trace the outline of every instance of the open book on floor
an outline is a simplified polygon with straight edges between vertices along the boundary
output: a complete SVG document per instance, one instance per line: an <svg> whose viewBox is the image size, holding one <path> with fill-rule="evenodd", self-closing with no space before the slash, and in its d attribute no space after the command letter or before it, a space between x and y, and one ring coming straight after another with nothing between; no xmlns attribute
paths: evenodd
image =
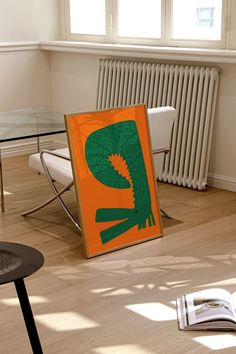
<svg viewBox="0 0 236 354"><path fill-rule="evenodd" d="M232 294L223 289L208 289L189 294L185 294L176 300L177 311L179 327L182 330L219 330L223 331L236 330L236 314L235 310L236 300L236 293Z"/></svg>

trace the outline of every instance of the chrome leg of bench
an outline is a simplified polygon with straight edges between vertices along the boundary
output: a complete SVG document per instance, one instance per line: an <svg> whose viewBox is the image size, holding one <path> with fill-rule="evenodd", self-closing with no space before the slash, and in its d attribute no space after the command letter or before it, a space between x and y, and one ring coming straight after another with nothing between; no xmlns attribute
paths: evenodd
<svg viewBox="0 0 236 354"><path fill-rule="evenodd" d="M0 181L1 187L0 185L1 197L1 211L4 212L5 212L4 196L3 178L2 163L1 146L0 148Z"/></svg>
<svg viewBox="0 0 236 354"><path fill-rule="evenodd" d="M52 196L52 197L43 203L38 206L31 209L21 214L22 216L26 216L39 210L48 205L52 202L57 199L57 196L59 196L63 194L66 191L72 187L73 183L73 182L67 186L60 190L57 195Z"/></svg>
<svg viewBox="0 0 236 354"><path fill-rule="evenodd" d="M43 156L46 153L53 154L52 152L48 152L43 150L40 154L40 158L43 166L46 177L47 177L52 190L55 195L56 198L66 213L69 218L78 230L81 231L81 228L79 224L70 212L61 197L62 192L61 194L60 194L55 185L54 182L51 177L48 169ZM67 158L61 156L62 158L67 159Z"/></svg>
<svg viewBox="0 0 236 354"><path fill-rule="evenodd" d="M160 208L161 215L162 215L167 218L169 219L173 219L172 218L163 208Z"/></svg>
<svg viewBox="0 0 236 354"><path fill-rule="evenodd" d="M60 195L58 192L58 191L52 180L51 181L49 177L49 182L54 193L56 198L66 213L67 215L78 230L81 231L81 228L79 224L73 216L65 204Z"/></svg>

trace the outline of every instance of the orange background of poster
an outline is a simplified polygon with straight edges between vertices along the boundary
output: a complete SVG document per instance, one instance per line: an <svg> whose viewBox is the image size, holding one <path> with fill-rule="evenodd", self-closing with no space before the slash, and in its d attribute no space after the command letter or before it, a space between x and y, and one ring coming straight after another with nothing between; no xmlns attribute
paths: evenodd
<svg viewBox="0 0 236 354"><path fill-rule="evenodd" d="M145 105L138 105L129 107L112 109L101 111L85 113L73 114L65 116L69 144L76 190L80 219L85 246L86 256L89 257L157 237L162 236L162 230L156 192L155 179L153 168L152 155L151 151L146 109ZM135 120L137 127L145 164L149 187L151 196L152 210L155 219L156 225L149 227L147 221L147 227L143 229L139 230L137 225L105 244L102 244L100 236L101 231L122 221L123 220L108 222L96 222L95 217L97 209L104 208L133 208L134 204L131 188L127 189L121 189L111 188L99 182L90 170L87 164L85 156L85 145L87 138L92 132L118 122L127 120Z"/></svg>

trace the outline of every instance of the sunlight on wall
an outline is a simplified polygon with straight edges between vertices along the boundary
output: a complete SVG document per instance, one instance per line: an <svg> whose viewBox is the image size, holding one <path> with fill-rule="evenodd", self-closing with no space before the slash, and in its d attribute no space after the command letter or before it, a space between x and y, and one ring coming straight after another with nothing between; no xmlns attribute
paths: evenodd
<svg viewBox="0 0 236 354"><path fill-rule="evenodd" d="M110 346L97 348L93 350L94 353L101 354L109 354L113 353L126 354L130 353L141 354L155 354L155 352L144 349L137 345L118 345L116 346Z"/></svg>
<svg viewBox="0 0 236 354"><path fill-rule="evenodd" d="M31 304L36 304L47 303L51 301L42 296L29 296L29 300ZM7 299L1 299L0 302L6 305L11 306L19 305L19 301L18 298L11 298Z"/></svg>
<svg viewBox="0 0 236 354"><path fill-rule="evenodd" d="M176 310L172 309L172 308L160 303L145 303L143 304L136 304L125 306L128 309L144 317L153 321L166 321L173 320L177 319Z"/></svg>
<svg viewBox="0 0 236 354"><path fill-rule="evenodd" d="M53 313L38 315L35 316L35 319L40 323L53 330L58 331L64 331L77 330L98 327L99 325L98 323L91 320L75 312L63 312L61 313Z"/></svg>
<svg viewBox="0 0 236 354"><path fill-rule="evenodd" d="M215 350L220 350L233 347L236 347L236 337L232 335L228 334L220 334L222 335L218 335L202 336L193 338L193 340L205 346L210 349Z"/></svg>

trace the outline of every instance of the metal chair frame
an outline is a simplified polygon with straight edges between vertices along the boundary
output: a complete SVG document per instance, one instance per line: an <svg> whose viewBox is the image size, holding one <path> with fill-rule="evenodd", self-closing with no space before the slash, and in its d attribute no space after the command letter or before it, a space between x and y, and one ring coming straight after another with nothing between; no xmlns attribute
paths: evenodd
<svg viewBox="0 0 236 354"><path fill-rule="evenodd" d="M152 150L152 153L153 155L163 153L166 155L167 154L170 152L170 149L166 149L166 148L163 149L159 148L161 149ZM169 219L173 219L172 218L162 207L160 207L160 211L161 215Z"/></svg>
<svg viewBox="0 0 236 354"><path fill-rule="evenodd" d="M40 158L44 171L45 175L47 178L50 186L54 194L53 196L43 203L38 206L31 209L21 214L22 216L26 216L31 214L39 210L48 205L55 200L59 200L58 201L69 218L78 230L81 231L81 228L79 224L67 207L61 196L67 191L74 185L73 181L66 186L59 190L58 189L55 184L56 181L53 180L51 176L46 162L43 154L47 154L61 158L65 160L70 161L70 158L48 150L42 150L40 153ZM158 149L151 152L155 155L156 154L162 153L166 154L169 153L170 149ZM163 216L169 219L171 219L171 217L164 209L160 207L160 211Z"/></svg>
<svg viewBox="0 0 236 354"><path fill-rule="evenodd" d="M49 182L49 184L54 194L54 196L50 198L46 201L38 206L27 211L23 213L22 212L22 216L26 216L41 209L57 199L60 204L67 215L73 223L78 230L81 231L81 228L79 224L73 216L67 207L65 203L61 197L63 193L70 189L73 185L74 183L73 181L66 186L60 190L56 187L55 182L51 177L49 170L44 157L44 154L47 154L61 158L65 160L70 161L70 158L61 155L52 151L46 150L42 150L40 153L40 158L44 171L45 174Z"/></svg>

